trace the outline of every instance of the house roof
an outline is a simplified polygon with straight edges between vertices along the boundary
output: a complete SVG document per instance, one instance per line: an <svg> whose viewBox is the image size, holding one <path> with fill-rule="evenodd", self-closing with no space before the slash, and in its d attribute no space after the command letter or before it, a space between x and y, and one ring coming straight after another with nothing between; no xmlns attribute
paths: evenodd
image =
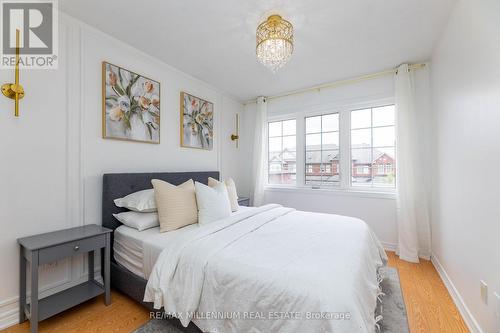
<svg viewBox="0 0 500 333"><path fill-rule="evenodd" d="M334 144L332 145L323 145L323 151L320 145L312 145L308 146L308 150L306 152L306 163L321 163L321 161L326 162L331 162L339 159L339 146ZM386 153L375 148L373 150L373 157L372 154L372 150L369 145L361 144L352 147L351 155L353 160L358 164L371 164L385 154L391 158L393 157ZM285 149L283 152L270 153L269 161L272 162L287 163L296 161L296 152Z"/></svg>
<svg viewBox="0 0 500 333"><path fill-rule="evenodd" d="M321 146L317 145L315 146L308 146L308 151L306 151L306 163L321 163L321 155L323 155L323 162L330 162L339 159L339 147L336 145L323 145L323 151L320 150ZM386 153L377 149L373 149L373 157L372 154L372 150L369 145L362 144L360 145L356 145L352 147L351 156L354 161L359 164L371 164L382 156Z"/></svg>

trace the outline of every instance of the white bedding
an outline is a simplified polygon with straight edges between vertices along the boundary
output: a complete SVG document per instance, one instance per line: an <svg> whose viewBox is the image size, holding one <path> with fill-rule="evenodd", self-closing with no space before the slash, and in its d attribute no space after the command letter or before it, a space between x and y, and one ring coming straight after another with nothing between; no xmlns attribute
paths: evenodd
<svg viewBox="0 0 500 333"><path fill-rule="evenodd" d="M143 250L144 246L143 244L145 240L159 233L159 227L148 229L140 232L136 229L123 225L122 225L115 229L114 235L113 252L114 257L117 263L124 267L136 275L145 278L143 260Z"/></svg>
<svg viewBox="0 0 500 333"><path fill-rule="evenodd" d="M166 243L151 272L143 301L154 302L155 309L164 307L166 312L178 317L185 326L192 320L201 330L208 332L375 332L374 312L379 291L378 268L384 265L387 259L384 250L370 228L362 220L342 216L296 211L276 205L267 205L203 226L189 229Z"/></svg>
<svg viewBox="0 0 500 333"><path fill-rule="evenodd" d="M181 234L185 233L194 228L200 228L194 224L173 231L161 233L159 231L159 227L156 227L141 231L124 225L122 225L115 229L114 236L113 252L115 260L121 265L136 275L146 279L148 278L155 262L162 251L170 242ZM232 217L254 208L250 207L239 207L237 212L232 213Z"/></svg>

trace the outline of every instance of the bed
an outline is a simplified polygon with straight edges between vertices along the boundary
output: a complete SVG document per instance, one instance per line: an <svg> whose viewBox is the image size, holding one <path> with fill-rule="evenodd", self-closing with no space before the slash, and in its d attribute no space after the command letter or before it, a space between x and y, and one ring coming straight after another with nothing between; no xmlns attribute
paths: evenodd
<svg viewBox="0 0 500 333"><path fill-rule="evenodd" d="M189 173L115 174L104 175L103 188L103 225L115 230L112 254L111 282L113 287L127 294L151 309L161 309L179 318L186 332L214 331L227 332L374 332L376 324L374 312L380 291L378 269L385 264L387 257L377 238L363 221L349 217L296 211L292 209L275 205L244 209L224 219L202 227L192 225L163 235L153 228L141 233L121 225L111 215L122 210L114 206L113 199L150 187L150 179L157 178L177 185L190 178L206 184L208 177L219 178L217 172Z"/></svg>
<svg viewBox="0 0 500 333"><path fill-rule="evenodd" d="M103 175L102 208L102 225L113 230L123 225L111 215L126 211L126 209L117 207L114 203L114 199L122 197L134 192L152 188L151 179L161 179L177 186L190 179L206 184L208 183L208 177L219 179L219 172L215 171L210 172L170 172L166 173L162 172L146 173L116 173ZM143 301L147 280L142 276L135 274L123 266L117 263L114 253L114 245L111 248L111 283L112 287L127 295L144 306L151 310L155 310L152 303ZM198 333L202 332L193 324L191 324L186 328L182 327L177 319L173 318L172 323L187 333ZM111 244L114 244L114 232L111 235Z"/></svg>
<svg viewBox="0 0 500 333"><path fill-rule="evenodd" d="M197 225L191 225L166 233L160 233L159 226L142 231L123 225L115 229L113 245L113 257L116 262L127 270L144 279L148 279L155 263L157 259L166 246L182 234L197 228ZM231 214L234 216L244 213L254 208L242 206L238 211Z"/></svg>

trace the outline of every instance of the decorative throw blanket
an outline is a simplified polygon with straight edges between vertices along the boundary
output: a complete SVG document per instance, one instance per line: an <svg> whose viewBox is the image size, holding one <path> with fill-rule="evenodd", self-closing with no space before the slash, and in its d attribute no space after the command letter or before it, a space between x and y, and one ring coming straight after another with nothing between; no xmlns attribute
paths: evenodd
<svg viewBox="0 0 500 333"><path fill-rule="evenodd" d="M153 302L156 309L163 307L166 313L178 318L186 327L191 320L204 332L375 332L376 322L374 314L380 289L377 271L388 261L383 248L370 228L362 220L343 216L297 211L277 205L266 205L213 223L189 230L167 244L155 264L147 284L144 301Z"/></svg>

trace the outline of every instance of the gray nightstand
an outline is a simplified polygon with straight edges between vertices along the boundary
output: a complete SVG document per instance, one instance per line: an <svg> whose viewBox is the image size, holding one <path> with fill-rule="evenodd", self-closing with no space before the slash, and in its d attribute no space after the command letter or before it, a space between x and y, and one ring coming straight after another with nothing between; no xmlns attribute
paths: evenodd
<svg viewBox="0 0 500 333"><path fill-rule="evenodd" d="M239 206L250 206L250 202L248 201L251 200L247 197L240 197L242 198L238 198L238 202Z"/></svg>
<svg viewBox="0 0 500 333"><path fill-rule="evenodd" d="M62 230L18 239L20 246L20 322L24 322L28 317L30 321L32 333L38 331L38 322L99 295L105 294L105 305L111 304L110 294L110 234L113 230L96 225L87 225L85 226ZM38 300L38 269L40 265L52 262L81 253L88 253L88 268L89 272L88 281L78 285L42 299ZM102 269L104 281L104 285L94 280L94 254L95 250L102 250L101 254L104 259ZM26 268L28 260L31 264L31 304L26 304Z"/></svg>

